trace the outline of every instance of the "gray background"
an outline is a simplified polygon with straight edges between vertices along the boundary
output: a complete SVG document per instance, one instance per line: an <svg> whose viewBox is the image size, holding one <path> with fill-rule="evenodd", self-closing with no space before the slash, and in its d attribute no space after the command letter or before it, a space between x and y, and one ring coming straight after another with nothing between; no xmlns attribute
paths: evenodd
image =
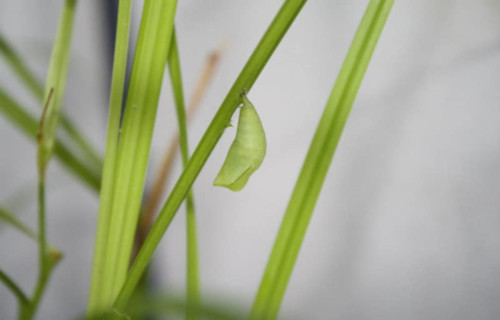
<svg viewBox="0 0 500 320"><path fill-rule="evenodd" d="M500 125L500 89L500 1L430 0L412 1L396 0L347 124L308 231L282 307L281 318L316 319L497 319L500 314L500 254L500 212ZM211 185L233 138L231 131L225 134L194 185L198 216L202 289L205 300L224 299L249 310L277 230L312 135L354 33L368 1L339 1L317 0L308 2L249 94L260 114L268 137L268 155L243 192L235 193ZM205 1L181 0L176 19L186 95L190 95L209 52L227 41L227 49L210 89L190 129L190 145L194 148L229 88L282 1ZM98 198L54 162L50 168L48 182L48 229L50 242L63 250L66 256L55 272L39 312L39 319L69 319L85 310L91 266ZM98 0L81 0L78 4L65 102L67 111L101 152L104 147L108 80L103 21ZM22 53L41 78L45 76L62 0L0 0L0 30ZM35 227L36 215L35 145L0 117L0 204L16 212L23 221ZM184 216L181 210L157 250L155 270L159 275L158 285L168 292L183 294L185 272ZM37 274L36 245L8 228L0 229L0 266L16 279L30 293ZM176 127L169 81L165 79L157 119L149 173L152 177ZM0 60L0 84L38 115L40 108ZM15 318L15 299L0 285L0 320ZM141 1L134 3L135 29L140 18ZM176 176L181 170L177 161Z"/></svg>

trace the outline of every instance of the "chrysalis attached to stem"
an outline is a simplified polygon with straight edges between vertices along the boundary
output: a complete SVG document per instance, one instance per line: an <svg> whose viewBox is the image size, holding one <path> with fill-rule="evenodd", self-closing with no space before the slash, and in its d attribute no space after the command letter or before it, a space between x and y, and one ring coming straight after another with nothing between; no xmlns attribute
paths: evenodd
<svg viewBox="0 0 500 320"><path fill-rule="evenodd" d="M266 144L265 133L259 117L254 107L244 94L242 95L243 105L240 111L236 136L229 150L225 161L220 171L214 181L214 186L222 186L234 191L239 191L245 186L249 178L260 166L264 158L266 151Z"/></svg>

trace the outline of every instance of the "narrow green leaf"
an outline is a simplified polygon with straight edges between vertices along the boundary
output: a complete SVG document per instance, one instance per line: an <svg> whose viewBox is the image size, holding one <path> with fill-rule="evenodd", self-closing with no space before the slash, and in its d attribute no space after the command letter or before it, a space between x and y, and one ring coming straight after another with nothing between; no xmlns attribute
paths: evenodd
<svg viewBox="0 0 500 320"><path fill-rule="evenodd" d="M322 116L294 190L271 254L257 295L252 310L250 319L275 319L277 315L310 220L328 170L345 124L376 44L384 26L394 0L372 0L369 5L358 29Z"/></svg>
<svg viewBox="0 0 500 320"><path fill-rule="evenodd" d="M47 165L50 160L53 148L48 148L43 144L44 137L47 133L45 126L49 114L48 112L49 108L52 98L54 90L51 88L46 101L43 108L38 127L37 134L38 151L37 164L40 177L44 178L45 173L45 169Z"/></svg>
<svg viewBox="0 0 500 320"><path fill-rule="evenodd" d="M20 79L25 85L34 97L35 96L40 102L43 98L44 91L43 87L32 71L29 69L23 60L20 55L13 47L1 33L0 36L0 53L6 61L8 66L10 66L14 72Z"/></svg>
<svg viewBox="0 0 500 320"><path fill-rule="evenodd" d="M76 0L66 0L60 17L58 30L55 42L53 47L51 60L44 98L45 103L37 131L38 153L37 159L39 180L38 185L38 203L39 271L37 283L28 310L23 311L23 317L30 319L34 317L36 313L53 269L59 259L60 255L52 254L47 244L46 225L45 188L45 178L46 168L54 151L56 143L56 132L66 80L69 53Z"/></svg>
<svg viewBox="0 0 500 320"><path fill-rule="evenodd" d="M201 302L200 294L199 267L196 219L193 194L192 191L188 193L186 200L186 223L187 245L187 298L188 304L195 306L199 306ZM174 31L168 59L169 72L176 106L176 111L180 134L179 133L181 151L183 166L186 166L189 158L189 154L186 115L179 55L175 29ZM193 312L192 308L186 308L186 319L191 320L199 319L199 315Z"/></svg>
<svg viewBox="0 0 500 320"><path fill-rule="evenodd" d="M54 155L68 170L87 185L93 190L98 192L100 184L100 173L90 166L79 159L60 141L56 139L54 151ZM38 129L38 122L17 102L5 92L0 89L0 111L8 120L32 139L36 140Z"/></svg>
<svg viewBox="0 0 500 320"><path fill-rule="evenodd" d="M48 163L53 152L56 139L56 132L61 110L62 100L64 95L68 65L69 54L76 2L76 0L66 0L61 16L57 33L52 53L43 101L47 104L42 117L42 124L39 139L39 165L43 171Z"/></svg>
<svg viewBox="0 0 500 320"><path fill-rule="evenodd" d="M43 105L44 89L42 82L36 77L34 72L27 66L18 51L17 52L2 34L0 34L0 55L2 55L15 74L39 102L41 107ZM61 114L61 128L65 131L76 147L78 147L86 157L88 161L91 161L96 168L100 169L102 166L102 162L99 155L73 122L70 119L62 109Z"/></svg>
<svg viewBox="0 0 500 320"><path fill-rule="evenodd" d="M29 301L27 297L20 287L2 270L0 268L0 282L2 282L12 293L18 300L20 310L27 308Z"/></svg>
<svg viewBox="0 0 500 320"><path fill-rule="evenodd" d="M121 308L126 304L148 264L156 248L183 200L188 193L192 185L227 126L233 113L241 102L241 93L249 91L284 35L307 0L287 0L283 5L269 27L236 80L199 143L183 172L174 187L153 226L144 244L138 254L132 266L115 305L116 307Z"/></svg>
<svg viewBox="0 0 500 320"><path fill-rule="evenodd" d="M16 216L9 212L5 209L0 207L0 220L2 220L10 225L14 227L21 232L36 241L38 241L38 237L36 233L36 232L19 220Z"/></svg>
<svg viewBox="0 0 500 320"><path fill-rule="evenodd" d="M3 221L8 224L35 241L38 242L40 241L40 238L35 231L28 226L22 222L13 214L5 209L0 207L0 221ZM48 245L48 251L51 256L51 261L56 262L60 260L62 256L59 250L52 246Z"/></svg>
<svg viewBox="0 0 500 320"><path fill-rule="evenodd" d="M134 60L117 153L112 194L109 195L110 211L99 213L109 215L109 227L103 255L102 280L93 290L100 291L100 299L96 311L104 310L113 302L125 280L130 260L145 179L146 170L161 86L172 35L173 23L177 1L173 0L145 0Z"/></svg>
<svg viewBox="0 0 500 320"><path fill-rule="evenodd" d="M102 175L103 175L102 186L100 193L100 198L96 240L95 244L93 268L91 281L91 285L89 293L88 314L94 313L102 307L101 294L104 292L101 289L102 277L104 273L103 269L106 267L106 249L110 224L110 213L112 201L112 194L114 189L116 161L120 127L120 122L127 63L131 13L131 0L120 0L119 4L114 54L113 71L112 78L107 130L107 137L103 170Z"/></svg>
<svg viewBox="0 0 500 320"><path fill-rule="evenodd" d="M113 202L112 216L116 223L112 224L110 235L111 242L110 249L111 256L117 252L117 270L113 270L115 298L124 282L128 270L142 196L150 147L162 81L172 36L173 24L177 2L176 0L164 0L160 1L146 1L152 4L146 18L146 26L143 30L145 37L141 47L141 38L139 41L133 68L123 123L122 134L119 147L117 166L120 174L117 178L117 193ZM151 24L149 17L153 17Z"/></svg>

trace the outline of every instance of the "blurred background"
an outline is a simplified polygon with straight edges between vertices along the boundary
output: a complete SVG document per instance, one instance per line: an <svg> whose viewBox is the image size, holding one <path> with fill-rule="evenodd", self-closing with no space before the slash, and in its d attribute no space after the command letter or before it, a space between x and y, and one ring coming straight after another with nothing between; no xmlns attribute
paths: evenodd
<svg viewBox="0 0 500 320"><path fill-rule="evenodd" d="M500 210L500 0L430 0L412 1L396 0L358 95L328 175L296 265L280 314L283 319L495 319L500 316ZM308 1L249 94L262 119L268 139L268 156L244 190L238 193L211 186L235 134L227 130L194 185L199 231L201 280L204 300L225 301L249 310L258 287L271 247L312 136L368 0L340 1ZM283 1L183 0L178 3L176 22L186 98L192 93L207 58L213 50L225 46L218 68L189 130L192 151L242 67ZM48 173L47 205L49 242L64 251L64 258L54 273L40 309L38 319L68 319L83 313L86 307L99 198L53 160ZM114 1L87 0L78 3L65 99L65 110L102 153L104 148L111 65ZM29 66L44 80L63 0L0 0L0 31L21 52ZM10 209L29 225L36 227L36 145L0 116L0 206ZM156 253L154 267L157 290L183 295L185 274L185 216L181 208ZM13 229L0 225L0 266L30 293L37 276L37 246ZM165 76L151 153L148 180L154 178L165 149L177 129L170 83ZM0 85L38 116L41 108L0 59ZM15 319L16 300L0 285L0 319ZM132 35L135 40L143 1L134 1ZM177 160L171 185L182 169Z"/></svg>

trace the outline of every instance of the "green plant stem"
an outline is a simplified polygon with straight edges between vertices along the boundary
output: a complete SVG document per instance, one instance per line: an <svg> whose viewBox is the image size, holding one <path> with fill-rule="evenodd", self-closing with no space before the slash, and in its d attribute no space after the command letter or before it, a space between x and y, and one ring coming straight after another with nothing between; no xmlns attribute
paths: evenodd
<svg viewBox="0 0 500 320"><path fill-rule="evenodd" d="M37 157L38 175L39 179L38 186L38 209L39 265L39 272L38 279L30 306L27 311L21 314L29 319L33 318L37 310L50 276L51 271L58 260L58 255L49 255L46 232L45 203L45 185L46 169L54 151L56 143L56 131L60 116L62 99L64 94L68 65L69 53L76 2L76 0L66 0L60 17L58 30L53 48L47 81L45 91L44 106L37 132L38 152ZM54 261L50 261L52 257Z"/></svg>
<svg viewBox="0 0 500 320"><path fill-rule="evenodd" d="M34 230L33 230L22 222L14 215L3 208L0 208L0 220L2 220L8 223L24 234L33 239L37 241L39 240L37 235Z"/></svg>
<svg viewBox="0 0 500 320"><path fill-rule="evenodd" d="M31 300L25 295L15 283L4 272L0 270L0 280L12 291L19 301L19 319L27 320L33 318L35 314L47 284L52 270L62 255L55 249L48 246L46 241L45 220L45 200L44 173L40 171L40 177L38 187L38 200L39 212L38 216L39 232L39 237L35 232L20 221L13 215L0 207L0 219L4 220L31 238L38 242L39 248L39 273L35 291Z"/></svg>
<svg viewBox="0 0 500 320"><path fill-rule="evenodd" d="M199 265L197 235L196 216L192 191L190 191L186 198L186 223L187 245L187 301L189 305L198 306L201 304L199 276ZM179 55L175 29L172 36L172 41L168 60L169 72L175 100L177 117L179 128L179 133L180 145L183 167L187 165L189 158L189 153L186 115L184 98ZM195 320L199 319L199 315L193 312L193 308L186 308L186 319L191 320Z"/></svg>
<svg viewBox="0 0 500 320"><path fill-rule="evenodd" d="M54 155L70 172L82 181L94 191L98 191L100 186L100 173L90 166L90 167L71 152L60 140L56 139L54 150ZM34 140L36 140L38 128L38 123L33 116L32 116L6 93L0 89L0 110L10 121L12 123L21 130L29 137Z"/></svg>
<svg viewBox="0 0 500 320"><path fill-rule="evenodd" d="M40 172L38 188L38 204L39 212L38 210L39 238L39 273L38 280L30 307L30 311L29 313L31 319L35 314L49 278L50 272L50 267L46 241L45 204L45 185L44 172Z"/></svg>
<svg viewBox="0 0 500 320"><path fill-rule="evenodd" d="M148 264L156 248L183 200L186 196L196 178L230 121L232 115L241 102L240 94L244 91L249 91L284 35L307 0L287 0L283 5L254 51L230 90L195 150L187 165L174 187L153 226L135 260L115 304L117 308L122 309L130 297Z"/></svg>
<svg viewBox="0 0 500 320"><path fill-rule="evenodd" d="M91 286L89 293L88 312L90 314L99 309L99 303L102 290L99 289L102 278L106 258L105 253L110 225L109 218L111 207L111 199L114 188L114 182L117 152L120 128L120 123L127 63L131 13L131 0L120 0L119 5L116 32L112 78L107 130L107 136L105 154L102 176L102 187L100 193L100 198L96 240L95 244L93 268Z"/></svg>
<svg viewBox="0 0 500 320"><path fill-rule="evenodd" d="M30 319L34 317L44 292L50 276L51 271L59 259L61 254L53 249L49 252L47 243L45 209L45 183L46 169L51 156L46 157L47 153L46 147L43 143L44 136L46 132L44 124L45 124L47 115L46 110L50 101L51 94L49 94L47 103L41 118L38 133L38 157L37 161L38 173L38 221L39 267L39 272L37 284L30 304L28 309L21 312L21 317L25 317L25 319Z"/></svg>
<svg viewBox="0 0 500 320"><path fill-rule="evenodd" d="M113 201L113 214L117 223L112 225L110 235L110 254L116 254L116 270L113 270L114 277L113 288L113 299L110 303L115 299L126 277L130 261L140 207L153 130L164 71L170 45L177 0L165 0L159 3L159 12L152 12L157 4L153 0L150 13L158 18L149 23L147 16L146 19L147 25L143 32L151 32L150 28L155 28L154 39L150 44L146 39L142 59L138 58L139 64L134 63L136 69L132 71L131 84L123 124L123 139L120 143L118 169L124 174L119 177L117 181L123 181L123 186L127 187L122 201ZM142 78L140 67L145 67L146 78ZM142 79L147 79L145 83L138 83Z"/></svg>
<svg viewBox="0 0 500 320"><path fill-rule="evenodd" d="M38 239L39 249L39 273L37 282L33 296L28 305L23 305L20 311L20 319L25 320L33 319L35 315L49 280L52 271L61 257L61 253L47 245L46 236L45 202L45 172L41 171L39 174L38 195L38 213L39 235Z"/></svg>
<svg viewBox="0 0 500 320"><path fill-rule="evenodd" d="M45 104L42 116L41 130L43 134L39 135L39 147L38 158L39 166L46 166L52 155L56 138L56 133L59 122L61 112L62 102L65 90L70 48L76 4L76 0L66 0L59 20L58 28L52 51L50 63L46 83L43 101Z"/></svg>
<svg viewBox="0 0 500 320"><path fill-rule="evenodd" d="M39 101L43 100L43 95L44 91L43 86L40 81L36 78L35 74L29 69L19 54L7 40L4 36L0 34L0 52L3 56L7 63L18 77L24 84L28 89L34 97L36 97Z"/></svg>
<svg viewBox="0 0 500 320"><path fill-rule="evenodd" d="M44 97L44 90L42 82L36 77L33 71L29 69L19 54L7 40L7 39L0 34L0 52L14 72L21 81L28 89L31 93L40 103L42 106ZM61 128L66 132L68 136L83 153L93 165L98 168L102 167L102 161L93 147L67 115L63 113L61 115Z"/></svg>
<svg viewBox="0 0 500 320"><path fill-rule="evenodd" d="M257 295L255 299L250 319L276 319L280 306L310 220L324 181L344 127L365 72L394 0L372 0L369 5L358 29L326 106L292 195L270 257Z"/></svg>
<svg viewBox="0 0 500 320"><path fill-rule="evenodd" d="M109 228L106 235L105 246L104 260L102 260L102 280L98 287L94 287L91 296L96 291L100 291L100 296L96 309L92 312L101 312L111 306L125 280L130 261L145 179L151 141L163 76L170 46L177 0L146 0L144 6L126 103L117 152L113 192L106 201L110 201L110 211L103 214L109 214Z"/></svg>
<svg viewBox="0 0 500 320"><path fill-rule="evenodd" d="M20 287L18 287L16 283L2 270L0 268L0 280L12 293L17 299L20 305L20 308L25 308L29 304L29 300Z"/></svg>
<svg viewBox="0 0 500 320"><path fill-rule="evenodd" d="M36 286L34 295L31 301L11 278L10 278L0 269L0 281L4 283L12 292L17 297L19 304L19 319L32 319L42 296L50 275L52 269L60 258L61 254L57 250L52 248L47 245L42 236L45 238L45 233L44 190L43 181L39 185L38 195L39 201L39 222L41 233L40 237L30 228L17 219L14 215L0 207L0 218L31 238L38 242L39 248L39 278Z"/></svg>

